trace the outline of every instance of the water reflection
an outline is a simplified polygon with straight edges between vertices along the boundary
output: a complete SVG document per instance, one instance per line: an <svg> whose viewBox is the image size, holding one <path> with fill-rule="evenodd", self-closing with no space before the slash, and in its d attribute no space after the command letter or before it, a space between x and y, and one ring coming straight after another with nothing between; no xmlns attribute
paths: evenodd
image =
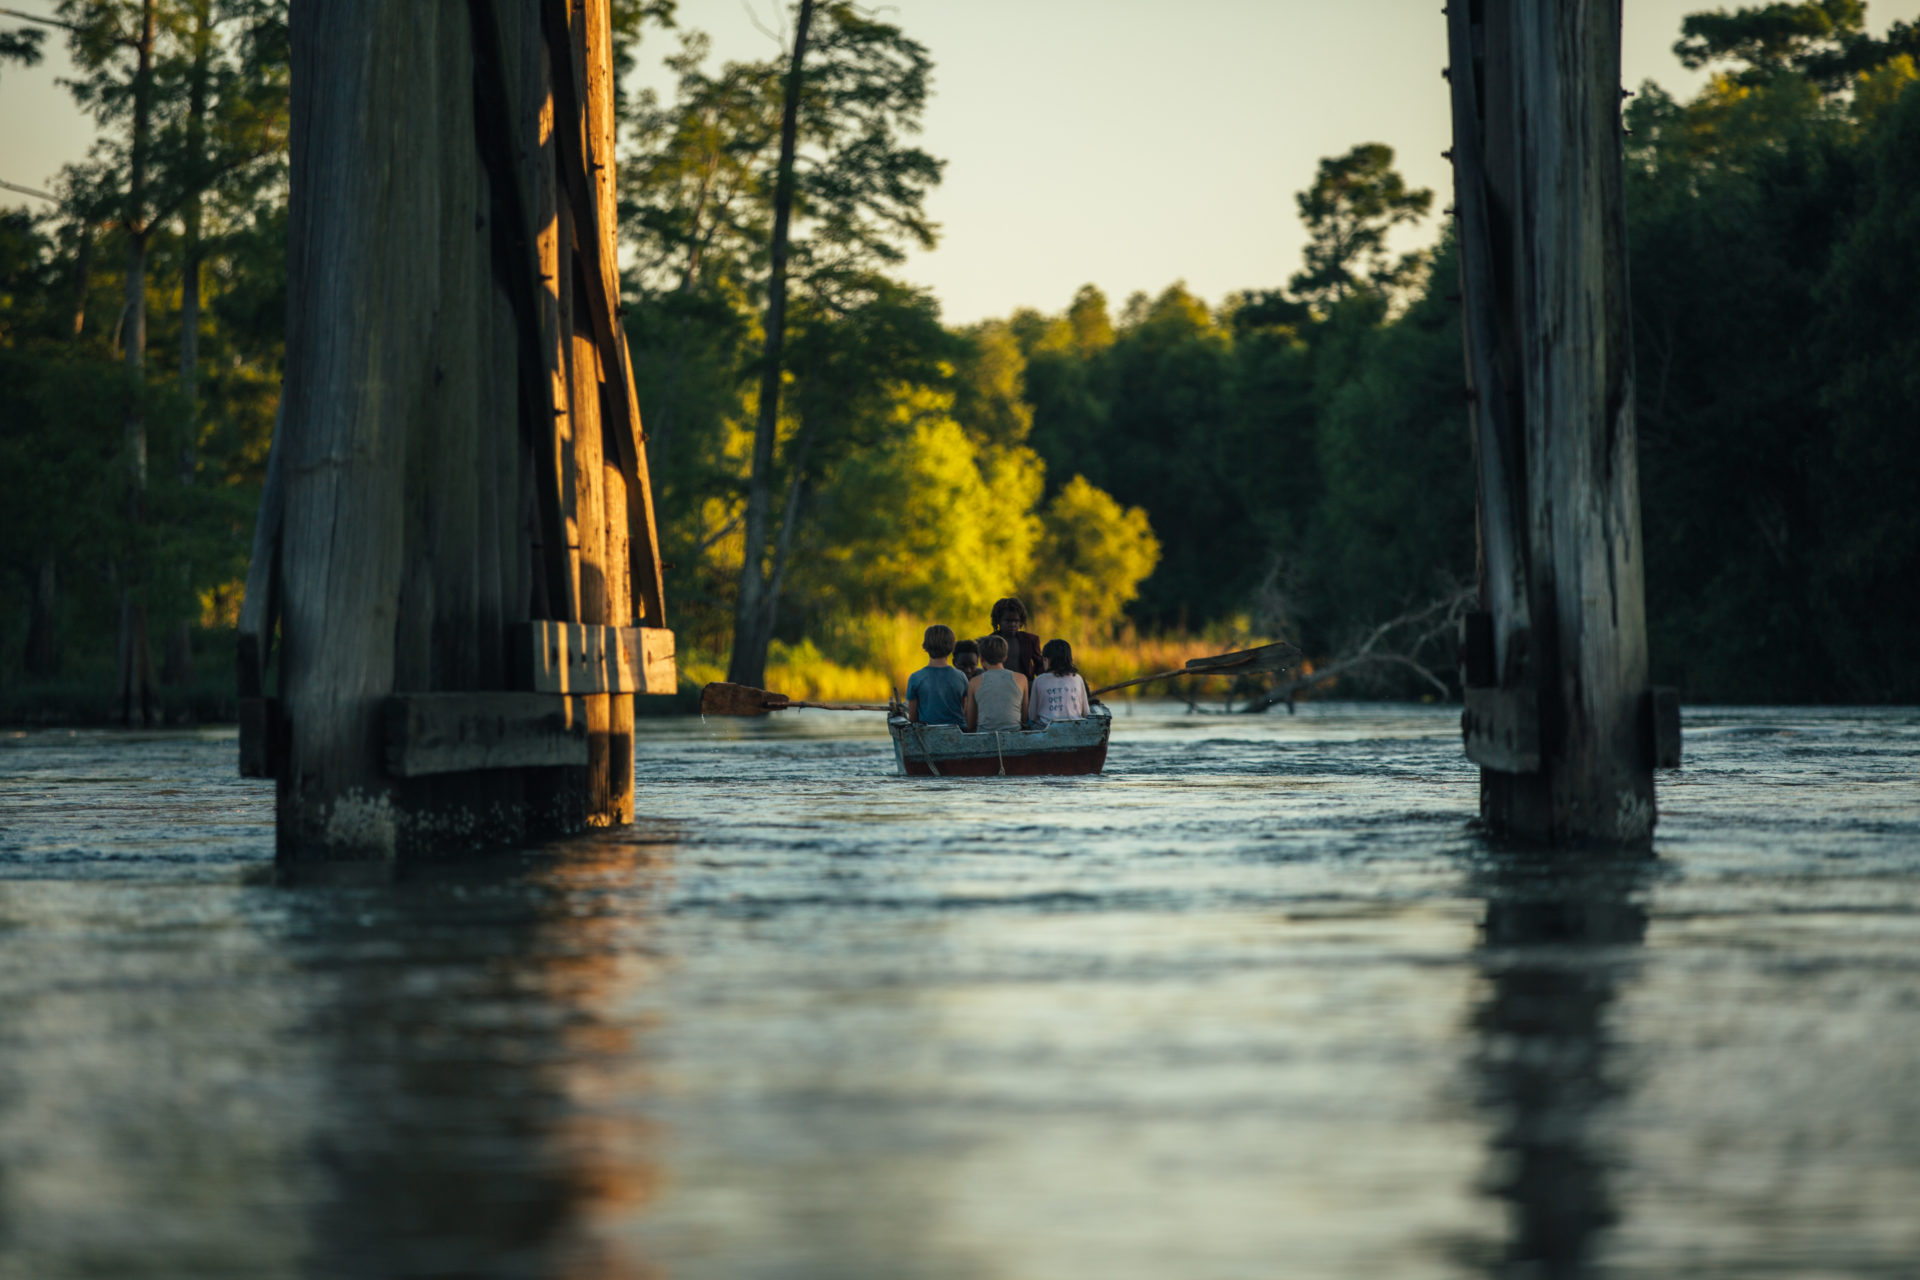
<svg viewBox="0 0 1920 1280"><path fill-rule="evenodd" d="M584 1277L645 1274L642 1262L612 1246L602 1223L631 1213L653 1194L657 1178L645 1126L617 1102L635 1096L645 1048L619 1009L632 984L646 980L645 919L633 917L665 862L658 850L602 840L574 842L535 859L506 859L476 868L424 868L397 885L365 890L300 890L294 942L322 990L308 1033L332 1058L310 1158L326 1184L315 1205L313 1275L543 1276Z"/></svg>
<svg viewBox="0 0 1920 1280"><path fill-rule="evenodd" d="M233 776L232 740L0 738L0 1277L583 1276L1136 1277L1909 1276L1920 1253L1920 712L1731 712L1691 723L1689 770L1666 782L1659 864L1545 863L1488 854L1464 834L1478 773L1458 755L1457 710L1302 707L1300 716L1221 721L1135 715L1105 777L1050 789L897 785L880 750L812 721L722 740L691 720L641 744L641 801L660 828L594 838L482 873L435 870L396 886L280 888L270 882L272 794Z"/></svg>
<svg viewBox="0 0 1920 1280"><path fill-rule="evenodd" d="M1480 1104L1490 1115L1488 1191L1507 1205L1509 1225L1506 1239L1479 1261L1490 1277L1553 1280L1592 1275L1597 1244L1616 1216L1609 1175L1616 1162L1606 1136L1605 1114L1626 1088L1608 1018L1609 1009L1640 963L1649 918L1643 897L1653 864L1645 855L1551 855L1496 852L1476 871L1475 889L1486 901L1478 960L1487 988L1471 1019L1476 1041L1472 1059Z"/></svg>

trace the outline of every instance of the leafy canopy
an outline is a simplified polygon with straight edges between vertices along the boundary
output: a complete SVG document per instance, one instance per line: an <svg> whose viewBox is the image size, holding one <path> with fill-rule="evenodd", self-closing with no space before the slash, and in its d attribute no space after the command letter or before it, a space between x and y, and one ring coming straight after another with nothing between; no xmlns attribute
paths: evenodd
<svg viewBox="0 0 1920 1280"><path fill-rule="evenodd" d="M1342 155L1321 160L1313 185L1295 198L1308 234L1304 268L1288 282L1296 297L1325 308L1360 289L1387 289L1411 270L1413 263L1390 264L1385 241L1392 228L1424 218L1431 208L1434 193L1427 189L1411 189L1393 167L1394 149L1382 143L1362 143Z"/></svg>

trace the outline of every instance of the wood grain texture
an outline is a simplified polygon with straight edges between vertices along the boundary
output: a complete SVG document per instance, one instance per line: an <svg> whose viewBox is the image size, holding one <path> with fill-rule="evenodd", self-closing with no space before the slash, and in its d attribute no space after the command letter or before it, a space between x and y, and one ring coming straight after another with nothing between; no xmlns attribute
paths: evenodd
<svg viewBox="0 0 1920 1280"><path fill-rule="evenodd" d="M1507 774L1533 774L1541 768L1538 699L1533 689L1468 688L1464 691L1462 725L1465 755L1485 768Z"/></svg>
<svg viewBox="0 0 1920 1280"><path fill-rule="evenodd" d="M634 811L634 712L633 691L619 682L619 658L627 639L638 632L631 624L634 618L627 476L610 450L603 450L602 477L603 541L607 582L608 637L604 649L610 694L607 763L608 793L607 811L610 822L617 825L631 823ZM615 428L603 418L603 430L609 435ZM609 398L602 394L603 410Z"/></svg>
<svg viewBox="0 0 1920 1280"><path fill-rule="evenodd" d="M283 617L279 851L286 860L434 856L504 839L631 819L631 702L616 708L604 645L642 611L661 619L657 536L618 301L611 30L607 0L469 0L464 4L385 5L375 0L304 0L292 10L293 92L287 377L246 611L242 682L251 699L262 694L276 600ZM548 673L578 704L587 753L553 754L550 733L507 727L509 686L546 679L523 637L536 618L566 628L581 647ZM642 640L639 683L658 675ZM252 737L248 763L263 768L259 734Z"/></svg>
<svg viewBox="0 0 1920 1280"><path fill-rule="evenodd" d="M525 651L530 664L532 691L544 693L595 693L608 691L607 629L599 626L543 621L531 622L518 632L515 643Z"/></svg>
<svg viewBox="0 0 1920 1280"><path fill-rule="evenodd" d="M271 658L273 635L281 607L280 545L284 518L284 397L276 413L263 490L258 511L236 637L238 691L240 698L258 698L264 696L267 668Z"/></svg>
<svg viewBox="0 0 1920 1280"><path fill-rule="evenodd" d="M663 628L634 627L610 629L606 644L609 692L663 696L677 692L678 684L674 632Z"/></svg>
<svg viewBox="0 0 1920 1280"><path fill-rule="evenodd" d="M514 628L512 643L518 659L514 667L527 673L522 684L531 691L547 693L575 693L669 694L678 691L674 633L669 629L633 627L619 628L536 620Z"/></svg>
<svg viewBox="0 0 1920 1280"><path fill-rule="evenodd" d="M1647 670L1619 107L1620 0L1573 0L1540 6L1520 0L1484 0L1450 5L1451 77L1455 108L1456 207L1461 217L1463 291L1478 460L1483 603L1492 615L1501 688L1538 697L1541 767L1535 774L1489 769L1483 774L1483 816L1496 831L1554 844L1645 842L1657 812L1641 714Z"/></svg>
<svg viewBox="0 0 1920 1280"><path fill-rule="evenodd" d="M239 776L251 778L276 778L285 768L287 749L286 727L276 699L243 696L238 701L239 757Z"/></svg>
<svg viewBox="0 0 1920 1280"><path fill-rule="evenodd" d="M653 625L664 625L665 613L662 565L640 413L620 310L617 253L616 181L609 11L606 0L541 0L553 57L552 84L561 204L577 229L574 240L582 265L584 323L602 354L603 376L608 385L607 419L613 426L610 456L617 456L635 500L629 507L636 610Z"/></svg>
<svg viewBox="0 0 1920 1280"><path fill-rule="evenodd" d="M286 590L281 700L292 725L292 760L280 783L278 846L282 857L392 858L399 848L399 811L377 755L379 702L394 689L400 587L405 571L407 450L418 405L431 396L431 345L444 227L435 157L452 95L444 91L439 42L455 10L439 5L387 5L375 0L310 0L293 8L286 433L287 477L282 563Z"/></svg>
<svg viewBox="0 0 1920 1280"><path fill-rule="evenodd" d="M575 327L570 349L570 405L565 442L572 498L568 529L577 572L579 622L601 626L629 621L610 614L611 584L608 558L599 353L590 333Z"/></svg>
<svg viewBox="0 0 1920 1280"><path fill-rule="evenodd" d="M586 768L586 821L590 827L603 827L613 825L615 821L610 765L612 753L611 733L613 696L606 694L589 694L581 698L587 723L588 753Z"/></svg>
<svg viewBox="0 0 1920 1280"><path fill-rule="evenodd" d="M609 750L608 760L609 782L609 818L614 825L629 825L635 820L636 806L635 779L635 706L632 696L617 696L610 697Z"/></svg>
<svg viewBox="0 0 1920 1280"><path fill-rule="evenodd" d="M552 589L560 620L579 621L578 568L568 527L573 515L573 497L564 442L571 437L569 370L571 339L571 257L568 222L564 214L552 71L554 59L542 24L542 38L534 43L531 91L536 105L533 122L533 199L540 309L539 326L547 384L543 399L546 424L534 446L542 465L540 483L543 499L554 505L554 527L546 532L559 540L560 549L546 560L557 570L564 558L566 571Z"/></svg>
<svg viewBox="0 0 1920 1280"><path fill-rule="evenodd" d="M403 778L533 767L584 765L588 760L587 724L580 700L562 696L517 692L403 694L386 700L383 713L384 759L387 772Z"/></svg>
<svg viewBox="0 0 1920 1280"><path fill-rule="evenodd" d="M582 0L575 49L584 84L584 100L581 104L587 171L594 214L593 229L596 241L591 256L599 271L601 295L617 304L620 294L618 271L618 222L615 153L614 76L610 0Z"/></svg>
<svg viewBox="0 0 1920 1280"><path fill-rule="evenodd" d="M290 315L284 413L285 514L280 559L286 597L281 692L289 749L279 780L279 851L284 860L431 856L521 836L526 824L519 779L458 773L389 775L382 762L381 708L389 694L503 694L510 679L507 629L532 609L529 470L539 470L531 430L535 252L526 192L535 173L508 136L522 117L506 70L524 66L539 16L529 1L472 0L467 4L388 6L369 0L307 0L293 12L294 71L289 264Z"/></svg>
<svg viewBox="0 0 1920 1280"><path fill-rule="evenodd" d="M1487 21L1475 21L1476 6L1464 2L1447 6L1451 60L1448 70L1453 109L1456 232L1458 236L1467 383L1476 473L1477 559L1482 608L1500 621L1491 653L1496 673L1524 661L1524 637L1530 628L1530 603L1527 592L1528 545L1523 525L1526 477L1519 425L1525 414L1520 395L1519 332L1512 323L1512 247L1509 233L1514 217L1510 113L1504 93L1489 90L1489 65L1504 78L1508 60L1503 24L1490 34ZM1466 52L1483 47L1482 58Z"/></svg>
<svg viewBox="0 0 1920 1280"><path fill-rule="evenodd" d="M642 646L643 692L650 695L669 695L679 690L675 633L669 629L646 627L638 629Z"/></svg>

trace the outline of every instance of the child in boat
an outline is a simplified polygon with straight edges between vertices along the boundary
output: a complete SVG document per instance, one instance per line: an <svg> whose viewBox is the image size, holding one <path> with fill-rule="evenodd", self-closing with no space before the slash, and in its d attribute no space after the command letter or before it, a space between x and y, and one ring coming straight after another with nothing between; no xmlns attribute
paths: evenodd
<svg viewBox="0 0 1920 1280"><path fill-rule="evenodd" d="M996 601L989 613L994 633L1006 639L1009 647L1006 669L1030 680L1043 669L1040 660L1041 641L1038 635L1024 630L1028 617L1025 607L1018 599L1009 597Z"/></svg>
<svg viewBox="0 0 1920 1280"><path fill-rule="evenodd" d="M955 648L955 633L945 624L933 624L925 630L922 646L929 658L928 665L913 673L908 680L906 706L909 722L933 725L959 725L965 722L964 706L969 687L968 679L949 664L948 658Z"/></svg>
<svg viewBox="0 0 1920 1280"><path fill-rule="evenodd" d="M1047 641L1041 652L1048 669L1032 681L1028 707L1028 720L1035 729L1043 728L1053 721L1086 718L1091 712L1086 682L1074 667L1071 645L1062 638Z"/></svg>
<svg viewBox="0 0 1920 1280"><path fill-rule="evenodd" d="M957 641L952 656L952 666L970 682L980 669L978 643L974 640L969 639Z"/></svg>
<svg viewBox="0 0 1920 1280"><path fill-rule="evenodd" d="M1017 731L1023 727L1023 710L1027 702L1028 684L1026 677L1005 668L1009 647L1006 637L996 634L980 640L980 653L984 669L969 683L964 706L967 729L971 731Z"/></svg>

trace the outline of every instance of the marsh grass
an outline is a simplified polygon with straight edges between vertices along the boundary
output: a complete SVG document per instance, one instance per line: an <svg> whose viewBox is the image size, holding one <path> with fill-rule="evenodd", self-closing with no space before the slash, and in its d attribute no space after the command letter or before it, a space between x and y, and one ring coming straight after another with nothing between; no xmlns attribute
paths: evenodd
<svg viewBox="0 0 1920 1280"><path fill-rule="evenodd" d="M793 644L776 640L771 647L765 687L797 699L824 701L875 701L905 689L908 676L926 663L920 646L926 622L906 614L876 613L856 616ZM1075 638L1070 628L1052 629L1044 618L1034 630L1045 639L1064 633L1074 644L1076 665L1093 688L1148 674L1177 669L1190 659L1251 647L1270 639L1249 634L1242 619L1196 633L1141 634L1128 626L1088 643ZM1228 691L1228 681L1218 676L1134 687L1109 696L1124 699L1182 694L1220 698ZM682 684L700 685L725 678L725 654L692 650L680 655Z"/></svg>

